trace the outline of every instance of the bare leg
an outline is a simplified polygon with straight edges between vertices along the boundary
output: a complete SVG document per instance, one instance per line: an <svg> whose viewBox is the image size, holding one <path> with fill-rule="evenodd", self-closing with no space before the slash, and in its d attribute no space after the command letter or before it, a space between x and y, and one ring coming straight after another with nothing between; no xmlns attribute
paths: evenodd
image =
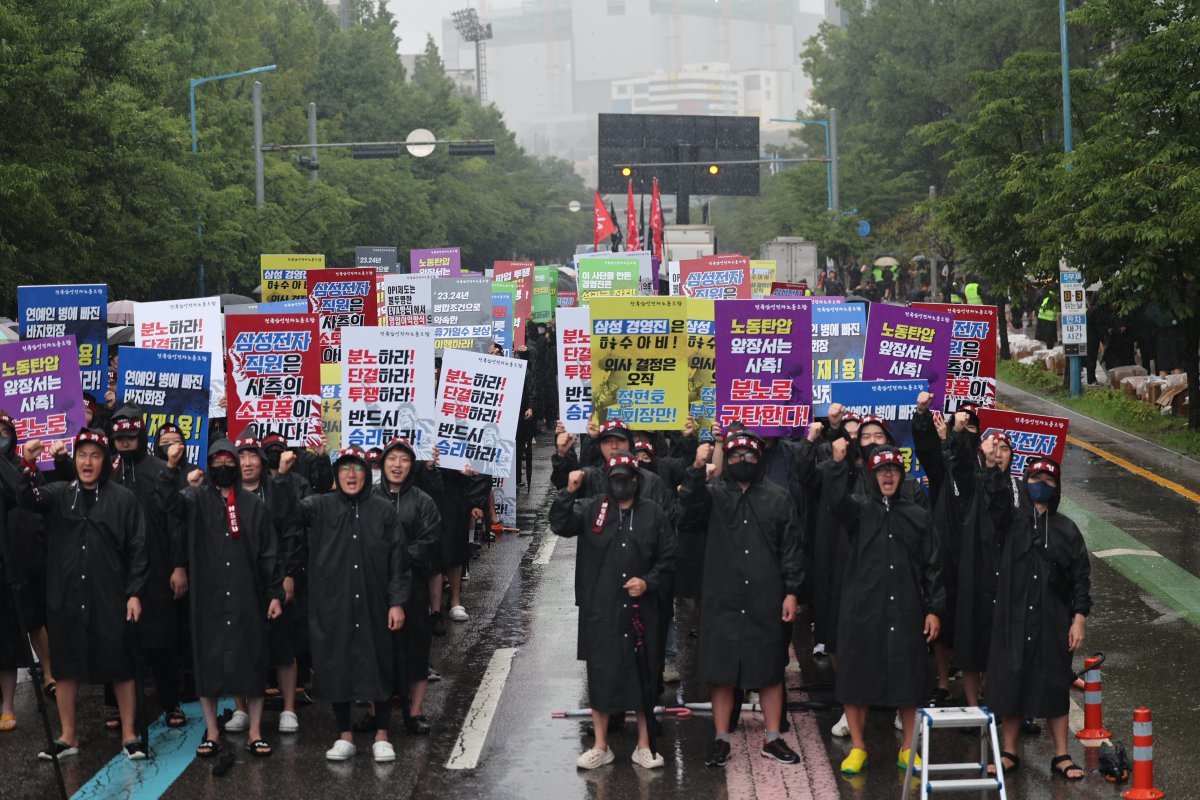
<svg viewBox="0 0 1200 800"><path fill-rule="evenodd" d="M410 693L410 717L423 716L423 701L428 685L428 680L420 680L409 683Z"/></svg>
<svg viewBox="0 0 1200 800"><path fill-rule="evenodd" d="M430 613L440 613L442 606L442 599L443 575L440 573L429 577Z"/></svg>
<svg viewBox="0 0 1200 800"><path fill-rule="evenodd" d="M964 670L963 677L965 699L967 706L978 706L982 687L983 675L981 672L970 670Z"/></svg>
<svg viewBox="0 0 1200 800"><path fill-rule="evenodd" d="M734 687L730 685L713 685L711 689L711 700L715 730L718 735L729 733L729 725L734 703Z"/></svg>
<svg viewBox="0 0 1200 800"><path fill-rule="evenodd" d="M136 684L134 680L114 682L113 691L116 699L121 722L123 742L128 742L139 738L136 719L137 707L137 699Z"/></svg>
<svg viewBox="0 0 1200 800"><path fill-rule="evenodd" d="M950 692L950 682L949 678L950 670L950 666L953 654L952 649L942 644L934 644L934 657L937 673L938 687Z"/></svg>
<svg viewBox="0 0 1200 800"><path fill-rule="evenodd" d="M1068 743L1068 717L1064 715L1059 717L1049 718L1047 721L1049 727L1055 744L1055 756L1069 754Z"/></svg>
<svg viewBox="0 0 1200 800"><path fill-rule="evenodd" d="M265 697L248 698L247 702L249 717L249 742L257 741L263 739L261 727Z"/></svg>
<svg viewBox="0 0 1200 800"><path fill-rule="evenodd" d="M276 669L280 691L283 699L283 711L295 712L296 694L298 679L298 668L297 663L294 659L289 665Z"/></svg>
<svg viewBox="0 0 1200 800"><path fill-rule="evenodd" d="M0 713L7 716L15 716L14 700L17 683L17 670L5 670L0 672L0 693L3 697Z"/></svg>
<svg viewBox="0 0 1200 800"><path fill-rule="evenodd" d="M56 702L60 718L62 733L60 740L74 747L78 747L79 741L76 726L76 704L79 686L78 681L73 679L61 679L57 681Z"/></svg>
<svg viewBox="0 0 1200 800"><path fill-rule="evenodd" d="M206 724L206 738L215 742L219 740L220 734L217 715L217 704L218 698L214 697L200 697L200 702L201 708Z"/></svg>
<svg viewBox="0 0 1200 800"><path fill-rule="evenodd" d="M594 749L601 750L607 749L607 731L610 714L599 711L592 709L592 714L594 733ZM639 737L642 731L639 727Z"/></svg>
<svg viewBox="0 0 1200 800"><path fill-rule="evenodd" d="M780 731L783 713L784 692L782 683L769 687L760 688L760 701L763 709L765 733L776 733Z"/></svg>
<svg viewBox="0 0 1200 800"><path fill-rule="evenodd" d="M913 740L915 725L915 717L916 711L915 707L903 707L898 710L902 725L902 749L911 749Z"/></svg>
<svg viewBox="0 0 1200 800"><path fill-rule="evenodd" d="M649 737L647 719L644 712L636 712L638 736L636 748L640 749L649 749Z"/></svg>
<svg viewBox="0 0 1200 800"><path fill-rule="evenodd" d="M868 706L844 704L844 711L850 731L852 747L861 750L866 751L864 731L868 710Z"/></svg>
<svg viewBox="0 0 1200 800"><path fill-rule="evenodd" d="M461 597L463 566L460 564L451 567L448 572L450 587L450 603L451 607L463 605Z"/></svg>
<svg viewBox="0 0 1200 800"><path fill-rule="evenodd" d="M29 640L43 670L43 685L48 686L53 680L47 630L43 627L29 633Z"/></svg>
<svg viewBox="0 0 1200 800"><path fill-rule="evenodd" d="M248 708L247 702L246 698L241 697L237 697L235 700L235 706L238 711L247 712Z"/></svg>

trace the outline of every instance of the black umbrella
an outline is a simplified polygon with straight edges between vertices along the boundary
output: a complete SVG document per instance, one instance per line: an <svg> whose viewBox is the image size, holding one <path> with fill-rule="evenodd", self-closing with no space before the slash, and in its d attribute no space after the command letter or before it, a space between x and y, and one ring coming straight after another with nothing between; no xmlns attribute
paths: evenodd
<svg viewBox="0 0 1200 800"><path fill-rule="evenodd" d="M650 660L645 641L645 624L641 614L640 604L635 602L632 606L632 626L634 634L634 653L641 692L642 708L646 721L649 745L652 756L657 756L655 740L655 712L657 688L655 677L651 675Z"/></svg>
<svg viewBox="0 0 1200 800"><path fill-rule="evenodd" d="M124 325L110 327L108 332L107 341L110 346L115 346L127 344L131 344L134 339L134 330L132 325Z"/></svg>

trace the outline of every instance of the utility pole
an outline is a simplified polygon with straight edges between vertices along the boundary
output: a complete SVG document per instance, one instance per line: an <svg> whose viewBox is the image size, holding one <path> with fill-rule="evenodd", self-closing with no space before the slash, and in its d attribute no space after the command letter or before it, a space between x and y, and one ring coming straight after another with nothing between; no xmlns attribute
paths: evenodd
<svg viewBox="0 0 1200 800"><path fill-rule="evenodd" d="M308 106L308 128L309 142L311 146L310 151L311 162L315 165L318 161L317 146L317 111L315 102L310 102ZM315 183L318 179L318 169L314 168L310 168L311 180Z"/></svg>
<svg viewBox="0 0 1200 800"><path fill-rule="evenodd" d="M837 113L836 108L830 108L828 121L829 145L828 144L830 163L829 179L831 194L831 208L836 211L840 206L838 160Z"/></svg>
<svg viewBox="0 0 1200 800"><path fill-rule="evenodd" d="M1070 154L1073 150L1073 141L1067 21L1065 0L1059 0L1061 73L1063 102L1064 152ZM1065 325L1064 324L1064 351L1074 350L1076 354L1068 357L1068 369L1070 374L1069 391L1071 397L1077 397L1082 394L1081 359L1078 353L1081 347L1077 340L1068 345ZM1060 267L1060 284L1059 297L1065 297L1062 286L1062 273L1074 275L1064 254ZM1064 315L1066 310L1065 303L1060 301L1059 322L1065 322ZM1086 330L1086 309L1082 315L1074 315L1082 318L1083 326L1076 325Z"/></svg>
<svg viewBox="0 0 1200 800"><path fill-rule="evenodd" d="M938 287L938 277L936 243L931 237L930 246L930 282L931 301L936 302ZM930 222L933 218L933 205L936 199L936 186L930 184L929 189L930 215Z"/></svg>
<svg viewBox="0 0 1200 800"><path fill-rule="evenodd" d="M254 147L255 163L255 187L256 209L261 210L265 201L265 190L263 146L262 88L261 81L254 81L252 91Z"/></svg>

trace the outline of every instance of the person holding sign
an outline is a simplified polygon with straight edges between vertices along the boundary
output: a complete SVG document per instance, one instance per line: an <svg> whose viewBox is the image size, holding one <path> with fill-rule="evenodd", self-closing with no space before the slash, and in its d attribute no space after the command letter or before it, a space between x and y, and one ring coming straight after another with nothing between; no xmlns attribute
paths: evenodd
<svg viewBox="0 0 1200 800"><path fill-rule="evenodd" d="M864 731L869 707L897 708L903 725L902 742L896 765L905 770L911 757L915 769L920 767L920 756L911 751L916 707L924 703L926 688L927 646L937 637L945 604L931 514L904 494L905 462L900 449L887 445L874 449L865 463L869 476L855 492L841 494L834 509L843 520L850 541L839 619L835 696L844 706L853 750L841 764L843 774L860 774L867 761ZM842 439L833 442L832 482L844 482L851 466L847 459L849 441Z"/></svg>
<svg viewBox="0 0 1200 800"><path fill-rule="evenodd" d="M80 742L76 724L76 702L81 682L112 682L120 713L123 750L131 761L146 758L145 744L139 739L136 726L135 658L129 637L139 635L126 624L138 622L142 614L141 598L147 578L146 530L143 511L135 495L112 481L107 435L84 428L75 438L73 463L76 480L36 486L31 479L44 444L37 439L25 442L22 471L0 459L0 476L23 506L41 513L52 536L47 537L47 625L57 684L56 699L63 730L52 748L38 754L44 761L76 755Z"/></svg>
<svg viewBox="0 0 1200 800"><path fill-rule="evenodd" d="M572 471L567 486L557 494L550 510L551 529L559 536L578 539L575 589L579 609L578 658L586 662L589 694L595 733L595 745L577 758L579 769L591 770L614 762L615 756L607 744L609 716L637 708L638 740L632 759L635 764L650 769L663 767L664 758L650 749L648 719L643 711L643 689L630 630L639 619L644 627L646 653L657 653L658 616L669 611L658 607L656 588L669 575L673 564L674 534L662 508L644 495L643 473L636 458L627 451L618 451L609 458L604 473L606 484L604 491L588 497L582 470ZM651 680L657 669L653 664L645 678Z"/></svg>
<svg viewBox="0 0 1200 800"><path fill-rule="evenodd" d="M787 764L799 763L799 757L780 737L784 700L784 673L785 629L796 617L803 576L801 525L790 495L764 477L765 447L760 438L745 432L725 437L723 470L716 480L705 484L712 444L700 444L680 496L680 531L706 530L697 678L712 685L712 701L716 738L706 765L723 768L731 754L730 720L737 686L759 688L766 732L760 755Z"/></svg>
<svg viewBox="0 0 1200 800"><path fill-rule="evenodd" d="M249 710L247 751L258 758L272 755L272 748L262 737L261 725L269 657L267 621L281 617L284 594L276 534L264 502L241 486L237 449L227 438L210 445L207 472L197 469L186 475L187 487L180 489L179 466L186 452L183 443L170 446L166 471L158 478L159 499L178 524L187 526L191 592L193 596L192 627L196 687L207 728L195 754L203 759L215 756L221 748L216 703L220 696L247 697Z"/></svg>
<svg viewBox="0 0 1200 800"><path fill-rule="evenodd" d="M993 524L1004 537L990 650L987 667L987 704L1003 723L1002 767L1007 773L1021 764L1017 752L1023 718L1047 718L1057 753L1050 766L1054 772L1070 780L1081 780L1085 772L1071 760L1067 745L1071 687L1073 679L1072 656L1084 643L1087 617L1091 609L1089 555L1082 535L1074 522L1057 511L1061 497L1062 466L1048 458L1034 458L1027 465L1024 480L996 480L992 485ZM990 437L982 446L986 467L998 467L996 441Z"/></svg>

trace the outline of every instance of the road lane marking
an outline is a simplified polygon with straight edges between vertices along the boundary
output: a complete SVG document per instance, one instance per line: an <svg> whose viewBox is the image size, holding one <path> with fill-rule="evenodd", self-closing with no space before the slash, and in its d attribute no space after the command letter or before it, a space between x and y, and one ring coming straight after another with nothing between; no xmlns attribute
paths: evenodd
<svg viewBox="0 0 1200 800"><path fill-rule="evenodd" d="M517 648L499 648L493 653L465 719L459 736L445 767L452 770L473 769L477 767L492 722L509 675Z"/></svg>
<svg viewBox="0 0 1200 800"><path fill-rule="evenodd" d="M537 557L533 560L532 564L537 565L549 565L558 541L561 537L557 535L551 534L548 539L539 550Z"/></svg>
<svg viewBox="0 0 1200 800"><path fill-rule="evenodd" d="M1152 550L1144 550L1128 548L1114 548L1109 550L1094 551L1092 555L1099 558L1105 559L1120 556L1139 556L1156 557L1163 558L1162 554Z"/></svg>

